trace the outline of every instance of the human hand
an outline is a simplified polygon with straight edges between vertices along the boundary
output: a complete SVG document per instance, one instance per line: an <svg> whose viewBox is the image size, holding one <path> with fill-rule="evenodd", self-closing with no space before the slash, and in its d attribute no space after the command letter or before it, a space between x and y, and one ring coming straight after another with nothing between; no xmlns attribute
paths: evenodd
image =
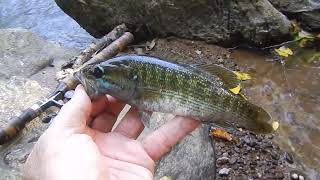
<svg viewBox="0 0 320 180"><path fill-rule="evenodd" d="M25 167L25 179L83 179L87 180L100 179L153 179L155 163L176 144L199 125L198 121L187 118L177 117L150 134L141 142L136 140L144 128L137 111L132 107L119 124L111 131L116 121L117 117L123 108L124 104L111 97L103 97L92 103L81 85L76 88L74 97L62 108L60 112L46 132L41 136L27 160Z"/></svg>

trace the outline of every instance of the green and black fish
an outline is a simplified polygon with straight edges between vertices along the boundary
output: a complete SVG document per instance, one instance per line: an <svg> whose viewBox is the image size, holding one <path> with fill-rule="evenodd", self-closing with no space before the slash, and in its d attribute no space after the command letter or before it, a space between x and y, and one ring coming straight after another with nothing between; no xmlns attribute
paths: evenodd
<svg viewBox="0 0 320 180"><path fill-rule="evenodd" d="M268 113L261 108L230 92L229 89L237 86L239 82L234 72L217 65L184 65L171 63L154 57L131 55L126 55L113 58L102 63L86 66L76 75L83 85L91 98L107 94L115 97L137 108L142 111L147 111L167 113L188 117L207 123L212 123L224 127L241 127L257 133L269 133L276 129L275 122L272 122Z"/></svg>

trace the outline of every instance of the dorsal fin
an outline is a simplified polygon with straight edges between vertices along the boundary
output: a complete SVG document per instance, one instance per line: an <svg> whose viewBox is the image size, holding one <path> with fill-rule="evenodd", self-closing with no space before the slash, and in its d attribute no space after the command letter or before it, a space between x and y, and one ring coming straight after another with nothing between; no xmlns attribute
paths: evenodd
<svg viewBox="0 0 320 180"><path fill-rule="evenodd" d="M226 88L231 89L238 87L241 81L239 80L237 75L232 71L224 67L214 64L194 64L193 67L199 68L211 74L220 78Z"/></svg>

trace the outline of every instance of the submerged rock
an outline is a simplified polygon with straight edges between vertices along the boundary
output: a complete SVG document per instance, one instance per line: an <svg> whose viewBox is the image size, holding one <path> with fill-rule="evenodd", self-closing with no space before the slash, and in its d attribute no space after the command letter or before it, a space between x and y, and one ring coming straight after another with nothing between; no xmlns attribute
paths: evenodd
<svg viewBox="0 0 320 180"><path fill-rule="evenodd" d="M204 0L186 1L176 0L156 1L134 0L124 0L120 1L116 0L71 0L67 1L63 0L56 0L57 4L68 14L72 17L85 29L92 35L99 38L109 31L118 24L125 23L130 27L137 37L150 38L150 35L155 36L163 36L174 35L180 37L192 39L200 39L212 43L217 43L227 45L233 45L239 42L253 44L257 46L262 46L283 41L289 36L290 23L286 17L276 9L272 5L268 0L256 0L252 1L246 0Z"/></svg>

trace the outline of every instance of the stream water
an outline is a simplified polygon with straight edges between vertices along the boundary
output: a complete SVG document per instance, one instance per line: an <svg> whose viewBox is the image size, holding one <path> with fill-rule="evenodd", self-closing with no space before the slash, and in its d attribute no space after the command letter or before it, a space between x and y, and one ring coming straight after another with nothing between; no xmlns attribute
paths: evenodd
<svg viewBox="0 0 320 180"><path fill-rule="evenodd" d="M54 0L0 0L0 28L21 28L28 29L45 38L53 42L61 44L65 46L72 47L83 48L94 39L84 30L71 18L64 13L55 3Z"/></svg>
<svg viewBox="0 0 320 180"><path fill-rule="evenodd" d="M278 144L292 154L300 166L311 176L316 178L320 176L320 80L320 71L319 56L317 61L309 62L310 56L318 52L310 51L306 51L298 53L288 59L284 65L267 55L261 53L244 50L237 50L232 53L233 58L242 70L249 72L254 78L249 84L246 84L245 92L253 101L262 106L271 114L273 118L278 119L281 125L276 140ZM70 47L83 48L94 39L86 32L74 21L60 10L56 5L53 0L0 0L0 28L22 28L29 29L39 35L51 41Z"/></svg>
<svg viewBox="0 0 320 180"><path fill-rule="evenodd" d="M315 179L320 179L320 114L320 70L319 57L310 63L309 59L320 53L313 50L305 50L297 53L291 57L283 64L268 55L262 53L243 50L236 50L232 55L234 59L243 71L247 71L253 76L253 80L245 86L246 92L251 100L265 108L271 115L276 120L280 121L280 128L276 137L276 143L291 154L301 169L304 169L307 174Z"/></svg>

